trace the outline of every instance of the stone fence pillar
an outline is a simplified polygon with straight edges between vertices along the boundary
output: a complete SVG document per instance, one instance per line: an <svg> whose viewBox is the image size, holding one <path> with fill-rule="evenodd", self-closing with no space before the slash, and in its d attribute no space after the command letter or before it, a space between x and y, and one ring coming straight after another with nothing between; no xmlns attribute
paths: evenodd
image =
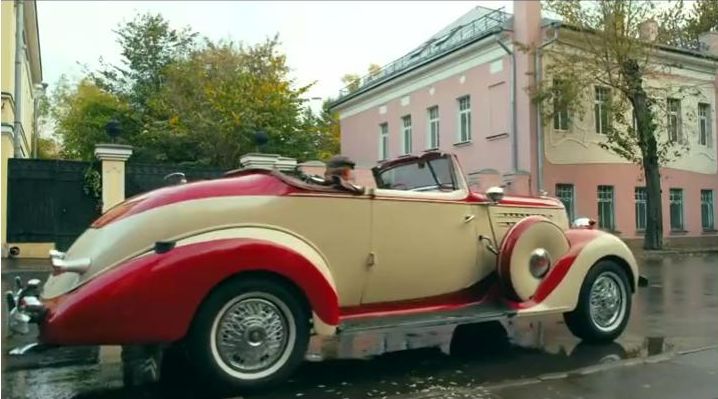
<svg viewBox="0 0 718 399"><path fill-rule="evenodd" d="M105 212L125 199L125 164L127 160L132 154L132 147L127 145L111 144L98 144L95 148L95 155L102 163L102 212Z"/></svg>

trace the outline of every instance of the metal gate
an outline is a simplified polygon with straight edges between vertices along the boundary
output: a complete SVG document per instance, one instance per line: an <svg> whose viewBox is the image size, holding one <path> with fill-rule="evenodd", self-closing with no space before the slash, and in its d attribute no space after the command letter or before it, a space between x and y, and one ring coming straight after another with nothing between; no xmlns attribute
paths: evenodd
<svg viewBox="0 0 718 399"><path fill-rule="evenodd" d="M23 243L54 242L59 250L65 250L100 214L100 203L96 192L89 188L85 176L90 169L99 170L99 163L58 160L14 159L8 159L8 170L7 239L9 243Z"/></svg>
<svg viewBox="0 0 718 399"><path fill-rule="evenodd" d="M165 181L164 177L172 173L181 172L186 176L187 181L193 181L217 178L223 176L224 170L219 168L174 165L170 164L147 164L127 163L125 171L125 196L127 198L168 185L168 181Z"/></svg>

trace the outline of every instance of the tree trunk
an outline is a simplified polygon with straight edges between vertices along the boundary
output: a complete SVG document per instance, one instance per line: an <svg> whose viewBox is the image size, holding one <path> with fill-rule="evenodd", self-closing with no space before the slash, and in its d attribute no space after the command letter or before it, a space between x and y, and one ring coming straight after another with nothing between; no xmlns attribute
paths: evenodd
<svg viewBox="0 0 718 399"><path fill-rule="evenodd" d="M636 118L636 132L641 153L641 160L644 173L647 197L646 201L647 209L647 216L644 243L644 249L661 249L663 245L663 234L660 168L657 151L657 142L655 134L656 126L654 120L655 116L650 108L647 95L642 86L642 75L638 64L633 60L629 60L622 65L622 72L629 86L628 96L633 106Z"/></svg>

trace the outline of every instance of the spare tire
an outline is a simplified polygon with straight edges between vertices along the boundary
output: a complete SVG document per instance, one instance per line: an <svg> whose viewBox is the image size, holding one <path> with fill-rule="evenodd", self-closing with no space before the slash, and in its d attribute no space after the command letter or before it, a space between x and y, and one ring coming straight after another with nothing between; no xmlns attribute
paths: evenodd
<svg viewBox="0 0 718 399"><path fill-rule="evenodd" d="M501 244L498 261L498 275L503 287L505 295L510 299L523 302L531 300L540 284L546 276L550 274L556 261L568 251L569 243L563 230L559 226L542 216L530 216L519 221L508 230Z"/></svg>

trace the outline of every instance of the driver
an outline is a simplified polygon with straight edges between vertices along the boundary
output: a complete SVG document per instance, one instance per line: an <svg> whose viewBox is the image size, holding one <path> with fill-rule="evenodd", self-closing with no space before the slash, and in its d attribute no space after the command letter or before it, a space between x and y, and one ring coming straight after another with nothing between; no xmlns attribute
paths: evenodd
<svg viewBox="0 0 718 399"><path fill-rule="evenodd" d="M347 182L354 182L354 175L353 171L355 167L355 163L348 157L340 155L335 155L326 163L325 180L330 183L334 183L338 178Z"/></svg>

